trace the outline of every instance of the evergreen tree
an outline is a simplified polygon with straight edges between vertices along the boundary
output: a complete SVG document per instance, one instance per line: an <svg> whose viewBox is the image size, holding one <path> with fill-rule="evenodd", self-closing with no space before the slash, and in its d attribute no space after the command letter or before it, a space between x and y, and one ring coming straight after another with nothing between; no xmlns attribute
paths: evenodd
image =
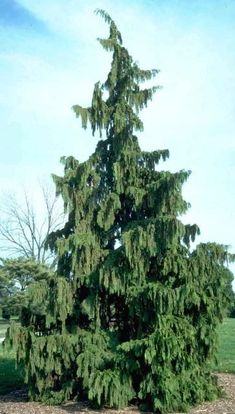
<svg viewBox="0 0 235 414"><path fill-rule="evenodd" d="M54 176L57 191L63 198L69 218L63 229L50 234L49 244L59 257L57 275L48 282L44 281L31 291L30 304L24 311L23 323L20 329L12 325L9 337L16 347L18 360L24 361L31 399L49 402L59 402L74 397L87 398L98 406L125 407L132 400L158 413L184 409L203 400L215 397L218 391L209 366L216 350L217 328L225 312L228 287L231 281L225 264L231 257L224 246L213 243L199 244L193 252L189 246L199 232L197 225L184 225L179 218L189 207L182 197L181 188L190 173L183 170L176 173L159 170L158 163L169 158L168 150L147 152L140 149L135 132L144 130L138 112L146 106L158 87L141 89L140 83L153 79L158 70L141 70L123 45L121 35L114 22L106 12L97 10L109 25L109 38L98 40L105 49L112 52L111 69L104 84L95 83L91 106L87 109L75 104L73 108L77 117L81 118L83 128L90 124L94 135L97 130L101 138L94 152L86 162L80 163L73 157L64 158L64 177Z"/></svg>
<svg viewBox="0 0 235 414"><path fill-rule="evenodd" d="M3 315L14 316L20 317L22 307L27 305L27 293L29 285L35 282L48 278L52 275L52 271L44 264L39 263L32 259L27 259L23 257L12 259L0 259L0 306L3 311Z"/></svg>

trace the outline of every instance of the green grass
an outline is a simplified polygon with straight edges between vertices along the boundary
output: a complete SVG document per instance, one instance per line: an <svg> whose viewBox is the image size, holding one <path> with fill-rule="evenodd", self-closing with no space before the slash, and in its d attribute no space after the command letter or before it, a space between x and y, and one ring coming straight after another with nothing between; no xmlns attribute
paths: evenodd
<svg viewBox="0 0 235 414"><path fill-rule="evenodd" d="M218 353L217 358L218 356L218 364L212 367L218 372L222 372L235 373L235 318L226 318L221 326L219 330L219 344Z"/></svg>
<svg viewBox="0 0 235 414"><path fill-rule="evenodd" d="M0 345L0 395L5 394L17 389L21 388L24 383L23 378L23 368L16 368L15 363L15 353L13 350L9 351L4 349L1 343Z"/></svg>

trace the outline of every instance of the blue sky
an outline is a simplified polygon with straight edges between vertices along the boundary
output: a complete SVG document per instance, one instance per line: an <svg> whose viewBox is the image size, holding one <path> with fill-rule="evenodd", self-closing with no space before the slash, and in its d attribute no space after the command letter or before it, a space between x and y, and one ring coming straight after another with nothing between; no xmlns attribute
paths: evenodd
<svg viewBox="0 0 235 414"><path fill-rule="evenodd" d="M183 221L199 223L201 235L198 241L214 241L232 245L231 250L235 252L235 83L235 25L235 0L167 0L131 1L121 0L114 2L110 0L0 0L0 75L1 83L0 106L1 138L0 165L0 192L17 192L21 187L26 187L37 196L37 181L53 173L62 174L62 168L59 163L60 156L72 154L80 160L85 160L94 149L98 139L91 136L90 130L83 132L70 107L77 103L85 106L89 104L94 83L98 80L104 81L109 68L110 56L101 48L95 38L107 35L107 25L92 12L97 8L103 8L111 14L122 32L124 42L135 60L144 68L158 67L161 71L155 82L163 86L147 109L141 114L146 128L139 137L142 148L148 150L166 148L170 149L171 159L161 167L175 171L181 169L190 169L193 173L184 188L184 197L193 205Z"/></svg>

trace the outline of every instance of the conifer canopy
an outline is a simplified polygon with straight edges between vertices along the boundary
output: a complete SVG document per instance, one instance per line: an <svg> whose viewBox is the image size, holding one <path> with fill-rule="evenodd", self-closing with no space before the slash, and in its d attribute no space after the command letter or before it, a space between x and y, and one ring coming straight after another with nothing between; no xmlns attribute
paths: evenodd
<svg viewBox="0 0 235 414"><path fill-rule="evenodd" d="M169 158L169 150L142 151L135 133L144 129L138 113L149 103L159 86L145 87L145 83L159 74L157 69L141 70L123 45L121 35L115 23L104 10L96 10L109 26L109 36L105 39L98 39L103 48L112 54L111 68L105 82L95 84L90 107L73 106L73 110L85 129L89 124L93 134L99 132L100 138L95 151L86 162L80 163L72 156L64 158L64 177L53 176L57 193L63 197L68 219L64 227L49 236L48 245L58 256L58 268L55 276L37 283L37 288L32 288L30 304L24 309L21 329L12 325L8 338L17 347L17 359L24 362L30 398L54 404L72 398L87 399L97 406L124 407L132 401L146 409L161 413L169 411L181 411L201 401L214 398L218 391L215 381L210 372L210 364L216 350L218 325L222 320L226 307L228 287L231 282L231 274L225 265L232 257L224 246L214 243L200 244L193 250L189 247L199 232L198 225L184 225L179 218L189 207L182 197L182 186L191 172L183 170L173 173L159 169L159 163Z"/></svg>

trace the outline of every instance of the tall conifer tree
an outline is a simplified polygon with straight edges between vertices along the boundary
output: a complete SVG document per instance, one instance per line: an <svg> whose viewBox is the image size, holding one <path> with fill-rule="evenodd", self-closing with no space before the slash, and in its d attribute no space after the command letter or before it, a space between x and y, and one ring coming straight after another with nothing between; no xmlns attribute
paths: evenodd
<svg viewBox="0 0 235 414"><path fill-rule="evenodd" d="M121 35L114 22L106 12L97 10L109 25L109 38L98 40L105 49L112 52L111 69L104 84L96 83L89 109L76 105L72 107L77 117L81 118L83 128L90 124L94 135L97 130L101 138L94 152L86 162L80 163L73 157L64 158L64 177L54 176L57 191L63 198L69 218L63 229L50 235L49 245L58 255L58 274L48 282L44 281L32 288L30 305L24 310L21 329L12 326L10 336L17 348L17 358L24 361L31 399L59 402L72 397L87 398L99 406L124 407L132 400L158 413L184 409L203 400L212 398L218 393L209 366L216 349L216 330L223 317L231 275L225 265L230 256L224 246L213 243L199 245L192 251L189 246L199 232L197 225L184 225L179 218L189 207L182 197L181 188L190 173L183 170L176 173L159 170L158 164L169 157L168 150L149 152L141 150L134 132L143 130L143 125L137 113L148 104L158 87L140 89L140 83L153 79L158 70L141 70L123 45Z"/></svg>

